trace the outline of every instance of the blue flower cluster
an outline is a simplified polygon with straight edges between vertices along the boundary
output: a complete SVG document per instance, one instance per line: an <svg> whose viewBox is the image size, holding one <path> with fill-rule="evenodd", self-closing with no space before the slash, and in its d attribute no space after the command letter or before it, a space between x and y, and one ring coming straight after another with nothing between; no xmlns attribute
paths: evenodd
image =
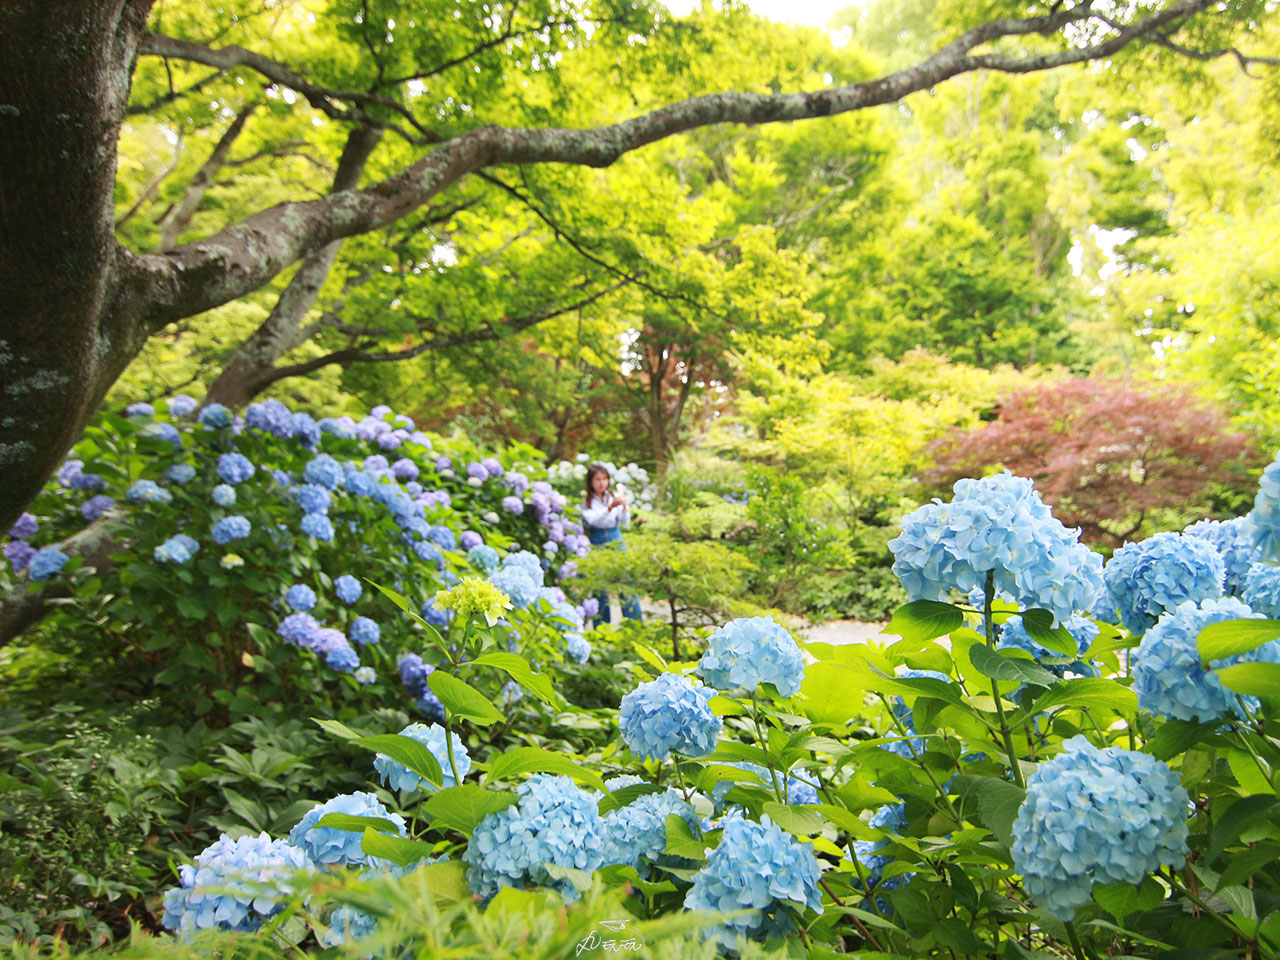
<svg viewBox="0 0 1280 960"><path fill-rule="evenodd" d="M578 893L569 881L552 879L545 866L549 864L593 872L602 865L604 850L603 824L594 796L578 787L569 777L537 774L517 787L518 803L485 817L476 828L464 856L469 888L487 902L505 885L521 889L528 883L556 888L568 903L578 899Z"/></svg>
<svg viewBox="0 0 1280 960"><path fill-rule="evenodd" d="M444 706L428 685L427 679L435 669L433 665L425 663L417 653L409 653L401 657L398 664L398 669L402 684L415 702L416 708L427 718L440 722L444 722Z"/></svg>
<svg viewBox="0 0 1280 960"><path fill-rule="evenodd" d="M172 503L173 497L171 492L161 487L153 481L148 479L143 479L135 482L125 493L126 500L132 503L153 503L168 504Z"/></svg>
<svg viewBox="0 0 1280 960"><path fill-rule="evenodd" d="M380 640L381 632L379 625L371 619L360 615L354 619L348 629L348 635L351 641L363 646L376 643Z"/></svg>
<svg viewBox="0 0 1280 960"><path fill-rule="evenodd" d="M1239 595L1246 605L1256 612L1265 617L1274 619L1280 616L1280 567L1265 563L1252 563L1247 573Z"/></svg>
<svg viewBox="0 0 1280 960"><path fill-rule="evenodd" d="M339 600L348 605L354 604L362 596L363 588L359 580L350 575L344 574L334 580L334 591Z"/></svg>
<svg viewBox="0 0 1280 960"><path fill-rule="evenodd" d="M1247 517L1250 535L1262 561L1280 562L1280 454L1276 459L1266 467L1260 481L1253 508Z"/></svg>
<svg viewBox="0 0 1280 960"><path fill-rule="evenodd" d="M922 737L910 736L906 739L895 740L881 745L882 749L906 759L918 759L922 757L926 749L925 741ZM913 711L902 697L896 696L890 698L890 706L896 718L910 735L916 733L913 723ZM901 679L914 679L929 678L949 682L951 678L941 672L930 670L904 669L896 675Z"/></svg>
<svg viewBox="0 0 1280 960"><path fill-rule="evenodd" d="M729 820L724 826L721 841L698 873L684 900L685 909L732 912L754 907L755 913L730 919L703 932L732 949L741 937L752 939L770 939L791 936L797 931L786 902L802 904L820 914L823 910L818 887L820 869L811 845L802 843L785 833L766 816L758 823L748 820Z"/></svg>
<svg viewBox="0 0 1280 960"><path fill-rule="evenodd" d="M371 857L361 849L362 836L360 832L316 825L327 814L340 813L352 816L382 818L394 823L400 836L405 836L405 822L400 815L387 810L372 793L356 792L351 794L341 795L312 808L290 832L288 842L300 849L316 864L323 867L370 866L386 869L391 865L386 861Z"/></svg>
<svg viewBox="0 0 1280 960"><path fill-rule="evenodd" d="M185 940L202 931L215 929L250 932L258 930L264 921L278 913L295 890L295 877L313 866L303 850L264 834L233 839L224 835L196 856L194 864L179 867L180 885L165 892L163 907L163 926Z"/></svg>
<svg viewBox="0 0 1280 960"><path fill-rule="evenodd" d="M1058 620L1066 620L1076 611L1090 609L1102 587L1102 558L1079 541L1079 531L1066 529L1043 503L1030 480L1007 473L981 479L963 479L954 484L955 497L950 504L937 500L904 517L901 534L888 543L895 557L893 568L911 599L947 600L953 590L966 594L974 588L985 588L987 573L994 571L995 589L1022 606L1050 609Z"/></svg>
<svg viewBox="0 0 1280 960"><path fill-rule="evenodd" d="M252 526L248 519L239 515L225 516L216 522L211 530L212 539L221 546L234 541L247 538L251 534Z"/></svg>
<svg viewBox="0 0 1280 960"><path fill-rule="evenodd" d="M1081 735L1065 741L1063 753L1038 767L1027 780L1027 795L1014 823L1012 851L1015 867L1031 897L1057 918L1070 921L1076 908L1090 899L1093 884L1140 884L1149 872L1163 865L1182 867L1187 855L1189 796L1169 766L1148 755L1115 747L1099 749Z"/></svg>
<svg viewBox="0 0 1280 960"><path fill-rule="evenodd" d="M673 751L686 756L702 756L712 751L723 727L723 721L710 710L709 703L715 692L690 678L672 673L664 673L654 680L642 684L622 698L619 713L620 732L629 749L638 757L665 760Z"/></svg>
<svg viewBox="0 0 1280 960"><path fill-rule="evenodd" d="M256 471L254 464L244 455L234 452L220 454L216 469L217 476L225 483L234 485L249 480Z"/></svg>
<svg viewBox="0 0 1280 960"><path fill-rule="evenodd" d="M1096 676L1098 671L1083 661L1083 657L1099 634L1099 628L1093 621L1077 614L1062 623L1076 643L1078 659L1072 662L1046 663L1042 665L1059 676L1064 676L1069 673L1078 676ZM1026 629L1021 616L1010 616L1000 628L997 648L1002 649L1020 649L1029 652L1038 660L1065 660L1064 655L1044 647L1030 636Z"/></svg>
<svg viewBox="0 0 1280 960"><path fill-rule="evenodd" d="M197 417L197 421L203 426L213 429L219 429L231 426L234 421L230 411L222 404L214 403L203 407Z"/></svg>
<svg viewBox="0 0 1280 960"><path fill-rule="evenodd" d="M699 819L692 805L672 788L662 792L642 795L627 805L607 813L603 818L604 841L603 865L624 864L634 867L642 877L648 877L652 863L667 863L663 858L667 839L666 826L667 817L673 815L681 817L692 828L698 827Z"/></svg>
<svg viewBox="0 0 1280 960"><path fill-rule="evenodd" d="M316 593L308 586L304 584L294 584L287 589L285 596L286 603L295 611L310 611L317 603Z"/></svg>
<svg viewBox="0 0 1280 960"><path fill-rule="evenodd" d="M1215 669L1237 663L1254 662L1280 663L1280 641L1273 641L1246 653L1213 661L1206 671L1197 648L1197 637L1205 626L1216 622L1263 617L1235 597L1200 602L1186 601L1162 617L1145 635L1134 657L1132 673L1139 705L1155 714L1189 721L1208 722L1219 719L1230 713L1241 714L1241 707L1236 695L1221 684ZM1256 709L1257 699L1243 698L1246 705Z"/></svg>
<svg viewBox="0 0 1280 960"><path fill-rule="evenodd" d="M402 729L400 735L414 740L424 745L438 763L443 773L442 784L444 789L457 786L449 760L444 728L436 724L413 723ZM382 783L392 790L413 791L420 789L435 793L435 787L403 764L379 752L373 763ZM465 778L471 767L471 760L465 746L457 733L453 733L451 739L459 775Z"/></svg>
<svg viewBox="0 0 1280 960"><path fill-rule="evenodd" d="M1151 628L1160 616L1184 602L1222 597L1226 566L1218 550L1209 540L1165 532L1136 543L1128 543L1115 552L1105 569L1105 584L1112 604L1119 612L1123 624L1132 634L1140 634Z"/></svg>
<svg viewBox="0 0 1280 960"><path fill-rule="evenodd" d="M790 697L799 692L804 674L804 660L798 645L790 633L769 616L733 619L708 637L706 650L699 663L698 672L707 683L720 690L744 690L749 694L754 693L761 683L771 683L783 697Z"/></svg>
<svg viewBox="0 0 1280 960"><path fill-rule="evenodd" d="M37 582L42 582L47 580L62 569L69 561L69 556L56 547L49 546L40 549L30 558L28 569L30 580Z"/></svg>
<svg viewBox="0 0 1280 960"><path fill-rule="evenodd" d="M182 564L188 562L197 551L199 546L195 539L185 534L179 534L170 538L154 548L153 553L155 561Z"/></svg>
<svg viewBox="0 0 1280 960"><path fill-rule="evenodd" d="M784 777L780 771L772 771L767 767L747 761L724 763L753 774L759 779L759 784L751 784L766 789L772 796L775 792L775 786L783 791L783 802L789 804L810 804L819 802L817 791L813 785L805 782L790 774ZM724 780L718 783L712 788L711 799L717 812L721 811L726 797L737 781Z"/></svg>
<svg viewBox="0 0 1280 960"><path fill-rule="evenodd" d="M1249 521L1244 516L1225 521L1201 520L1185 528L1183 536L1206 540L1213 544L1223 558L1225 570L1224 591L1228 596L1240 596L1251 564L1261 556L1253 542Z"/></svg>
<svg viewBox="0 0 1280 960"><path fill-rule="evenodd" d="M234 487L228 484L223 483L215 486L211 491L210 497L216 505L224 507L234 505L237 498L236 492Z"/></svg>

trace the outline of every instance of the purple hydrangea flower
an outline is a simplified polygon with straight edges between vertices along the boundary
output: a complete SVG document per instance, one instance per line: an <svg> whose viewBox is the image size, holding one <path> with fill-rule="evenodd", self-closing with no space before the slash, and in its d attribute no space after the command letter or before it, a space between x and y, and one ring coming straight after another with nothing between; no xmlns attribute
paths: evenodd
<svg viewBox="0 0 1280 960"><path fill-rule="evenodd" d="M290 439L294 433L294 422L292 413L287 406L275 399L250 404L246 410L244 422L247 427L267 433L282 439Z"/></svg>
<svg viewBox="0 0 1280 960"><path fill-rule="evenodd" d="M36 549L23 540L14 540L4 546L3 551L4 556L11 564L15 572L26 568L36 553Z"/></svg>
<svg viewBox="0 0 1280 960"><path fill-rule="evenodd" d="M80 506L80 512L86 521L93 522L99 518L114 506L114 500L106 495L99 494L92 497Z"/></svg>
<svg viewBox="0 0 1280 960"><path fill-rule="evenodd" d="M38 521L31 513L23 512L18 519L12 526L9 531L9 536L14 539L19 540L25 540L29 538L38 531Z"/></svg>

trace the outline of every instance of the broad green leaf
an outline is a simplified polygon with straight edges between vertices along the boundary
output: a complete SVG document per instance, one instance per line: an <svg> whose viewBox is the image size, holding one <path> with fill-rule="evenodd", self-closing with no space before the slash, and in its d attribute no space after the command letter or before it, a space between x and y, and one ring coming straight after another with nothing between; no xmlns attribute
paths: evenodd
<svg viewBox="0 0 1280 960"><path fill-rule="evenodd" d="M1209 624L1202 629L1197 638L1197 648L1202 661L1206 664L1216 660L1241 654L1252 650L1280 637L1280 620L1262 619L1243 619Z"/></svg>
<svg viewBox="0 0 1280 960"><path fill-rule="evenodd" d="M1232 749L1226 752L1226 756L1230 769L1238 784L1250 794L1275 794L1276 790L1251 755L1245 751Z"/></svg>
<svg viewBox="0 0 1280 960"><path fill-rule="evenodd" d="M1164 887L1151 877L1146 877L1140 887L1125 883L1113 884L1095 884L1093 891L1093 899L1123 925L1126 917L1136 913L1142 913L1154 908L1164 901L1166 894Z"/></svg>
<svg viewBox="0 0 1280 960"><path fill-rule="evenodd" d="M1053 627L1054 616L1050 611L1043 609L1025 610L1021 615L1023 626L1029 636L1038 643L1047 649L1069 657L1077 657L1079 650L1078 642L1064 626Z"/></svg>
<svg viewBox="0 0 1280 960"><path fill-rule="evenodd" d="M604 782L597 774L571 760L567 756L536 747L520 747L508 751L496 757L491 763L485 782L510 778L516 774L530 772L544 772L566 775L602 792L607 792Z"/></svg>
<svg viewBox="0 0 1280 960"><path fill-rule="evenodd" d="M1109 709L1128 716L1136 712L1138 707L1136 694L1129 688L1113 679L1094 677L1083 677L1060 682L1040 696L1027 713L1034 715L1058 706L1097 709Z"/></svg>
<svg viewBox="0 0 1280 960"><path fill-rule="evenodd" d="M394 822L384 818L359 816L355 816L341 813L329 813L320 818L315 826L359 833L364 833L367 829L390 834L399 835L404 828L397 826Z"/></svg>
<svg viewBox="0 0 1280 960"><path fill-rule="evenodd" d="M1218 882L1219 887L1239 884L1260 871L1268 865L1280 860L1280 841L1268 841L1259 844L1254 848L1233 853Z"/></svg>
<svg viewBox="0 0 1280 960"><path fill-rule="evenodd" d="M367 827L363 831L361 846L362 851L369 855L390 861L403 868L432 855L432 844L378 831L371 827Z"/></svg>
<svg viewBox="0 0 1280 960"><path fill-rule="evenodd" d="M1216 721L1204 724L1176 719L1170 719L1163 722L1156 731L1155 736L1145 744L1152 755L1161 760L1167 761L1189 749L1205 737L1211 735L1220 724Z"/></svg>
<svg viewBox="0 0 1280 960"><path fill-rule="evenodd" d="M979 813L983 822L1002 844L1008 846L1012 845L1012 826L1025 799L1025 791L1015 784L993 777L970 775L960 775L955 778L954 786L958 789L970 790L977 794Z"/></svg>
<svg viewBox="0 0 1280 960"><path fill-rule="evenodd" d="M1273 794L1257 794L1238 799L1230 808L1217 814L1207 850L1201 863L1212 864L1228 845L1235 841L1247 828L1261 821L1277 822L1280 818L1280 798Z"/></svg>
<svg viewBox="0 0 1280 960"><path fill-rule="evenodd" d="M1030 659L1016 656L1009 652L994 650L986 646L975 645L969 649L969 655L975 668L985 676L998 681L1013 681L1049 687L1059 682L1059 678Z"/></svg>
<svg viewBox="0 0 1280 960"><path fill-rule="evenodd" d="M896 635L907 641L933 640L963 626L964 614L959 608L951 604L927 600L916 600L897 609L883 633L887 635Z"/></svg>
<svg viewBox="0 0 1280 960"><path fill-rule="evenodd" d="M748 783L754 785L761 785L761 780L753 772L719 763L711 763L698 772L691 780L696 788L703 791L710 791L720 782L728 781Z"/></svg>
<svg viewBox="0 0 1280 960"><path fill-rule="evenodd" d="M382 754L402 764L410 770L437 787L443 784L443 775L439 762L423 743L409 737L397 734L383 734L360 737L351 742L368 750Z"/></svg>
<svg viewBox="0 0 1280 960"><path fill-rule="evenodd" d="M800 709L815 723L830 723L842 726L861 712L866 695L866 673L852 668L843 662L823 661L806 667L801 689Z"/></svg>
<svg viewBox="0 0 1280 960"><path fill-rule="evenodd" d="M666 844L664 852L671 855L700 861L706 859L705 851L708 844L703 840L694 838L686 821L681 817L675 814L669 814L666 819Z"/></svg>
<svg viewBox="0 0 1280 960"><path fill-rule="evenodd" d="M715 696L707 703L715 716L743 716L749 713L748 709L736 700L725 696Z"/></svg>
<svg viewBox="0 0 1280 960"><path fill-rule="evenodd" d="M633 648L637 654L659 673L667 672L667 662L655 651L647 645L636 643Z"/></svg>
<svg viewBox="0 0 1280 960"><path fill-rule="evenodd" d="M881 671L873 665L869 665L868 669L875 677L875 691L903 696L923 696L944 701L963 710L969 709L959 688L956 684L934 678L896 678Z"/></svg>
<svg viewBox="0 0 1280 960"><path fill-rule="evenodd" d="M735 741L721 741L717 746L716 751L701 759L708 761L750 762L766 767L771 766L778 767L777 759L768 752L756 746Z"/></svg>
<svg viewBox="0 0 1280 960"><path fill-rule="evenodd" d="M480 692L463 681L442 670L435 670L427 679L428 685L445 707L455 716L465 718L484 726L505 720L503 714Z"/></svg>
<svg viewBox="0 0 1280 960"><path fill-rule="evenodd" d="M762 814L767 816L783 830L798 836L811 836L820 833L827 822L818 811L820 805L790 805L773 802L768 802L763 805Z"/></svg>
<svg viewBox="0 0 1280 960"><path fill-rule="evenodd" d="M644 783L629 785L604 796L598 803L598 812L602 815L627 805L639 797L648 794L664 792L664 788L657 785Z"/></svg>
<svg viewBox="0 0 1280 960"><path fill-rule="evenodd" d="M471 893L467 885L465 864L459 859L450 859L435 863L425 864L413 871L405 878L404 883L423 883L431 893L441 900L457 903L470 903ZM429 851L432 845L424 844Z"/></svg>
<svg viewBox="0 0 1280 960"><path fill-rule="evenodd" d="M591 872L576 868L562 866L551 862L542 862L542 866L550 877L557 880L566 880L580 893L589 890L591 885Z"/></svg>
<svg viewBox="0 0 1280 960"><path fill-rule="evenodd" d="M449 827L470 837L475 828L484 817L502 810L519 801L517 794L488 790L476 784L464 784L442 790L425 801L423 807L435 827Z"/></svg>
<svg viewBox="0 0 1280 960"><path fill-rule="evenodd" d="M1223 685L1234 692L1249 696L1264 697L1280 697L1280 663L1266 662L1253 662L1230 665L1215 671Z"/></svg>
<svg viewBox="0 0 1280 960"><path fill-rule="evenodd" d="M533 670L529 662L524 658L511 653L495 652L482 655L462 665L463 667L490 666L503 670L522 687L528 690L545 703L552 706L557 706L557 699L550 678Z"/></svg>
<svg viewBox="0 0 1280 960"><path fill-rule="evenodd" d="M369 583L389 599L416 623L425 629L438 640L443 642L443 638L437 629L412 608L408 600L402 595L371 580L364 578L367 583Z"/></svg>

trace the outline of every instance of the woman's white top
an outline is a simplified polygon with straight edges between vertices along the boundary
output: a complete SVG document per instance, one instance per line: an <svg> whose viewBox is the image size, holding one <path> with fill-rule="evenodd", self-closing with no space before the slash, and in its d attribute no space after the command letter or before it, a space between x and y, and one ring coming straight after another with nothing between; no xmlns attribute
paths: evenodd
<svg viewBox="0 0 1280 960"><path fill-rule="evenodd" d="M629 514L628 507L624 504L610 508L608 504L611 498L603 499L593 496L582 509L582 516L584 524L591 527L600 528L625 527L629 525Z"/></svg>

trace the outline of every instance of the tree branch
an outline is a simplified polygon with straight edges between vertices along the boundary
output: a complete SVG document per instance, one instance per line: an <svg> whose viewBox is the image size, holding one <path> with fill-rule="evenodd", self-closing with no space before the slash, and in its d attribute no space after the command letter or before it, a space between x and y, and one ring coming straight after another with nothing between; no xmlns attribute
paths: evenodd
<svg viewBox="0 0 1280 960"><path fill-rule="evenodd" d="M189 87L182 90L176 90L171 87L168 93L145 104L130 105L125 113L130 116L148 113L162 106L193 94L198 93L207 85L222 75L224 71L219 69L199 80ZM169 58L165 58L166 66Z"/></svg>
<svg viewBox="0 0 1280 960"><path fill-rule="evenodd" d="M717 123L757 124L823 117L894 102L960 74L983 68L1023 74L1111 56L1131 43L1211 6L1215 0L1180 0L1096 44L1023 57L970 54L975 47L1005 37L1050 33L1093 16L1084 5L1047 16L993 21L968 30L921 63L876 80L813 92L784 94L721 93L681 101L619 123L592 129L520 129L485 126L449 139L415 163L380 182L313 201L283 204L260 212L206 240L188 244L160 258L121 253L122 266L148 294L148 322L154 331L177 319L221 305L260 287L290 264L334 240L377 229L406 215L467 175L500 164L564 163L606 167L626 153L678 133ZM281 77L281 66L237 47L217 51L153 36L149 41L151 53L194 49L193 55L226 54L234 64L253 62ZM288 78L312 91L317 100L342 113L331 103L331 94L290 73ZM343 94L353 99L374 102L368 95Z"/></svg>

